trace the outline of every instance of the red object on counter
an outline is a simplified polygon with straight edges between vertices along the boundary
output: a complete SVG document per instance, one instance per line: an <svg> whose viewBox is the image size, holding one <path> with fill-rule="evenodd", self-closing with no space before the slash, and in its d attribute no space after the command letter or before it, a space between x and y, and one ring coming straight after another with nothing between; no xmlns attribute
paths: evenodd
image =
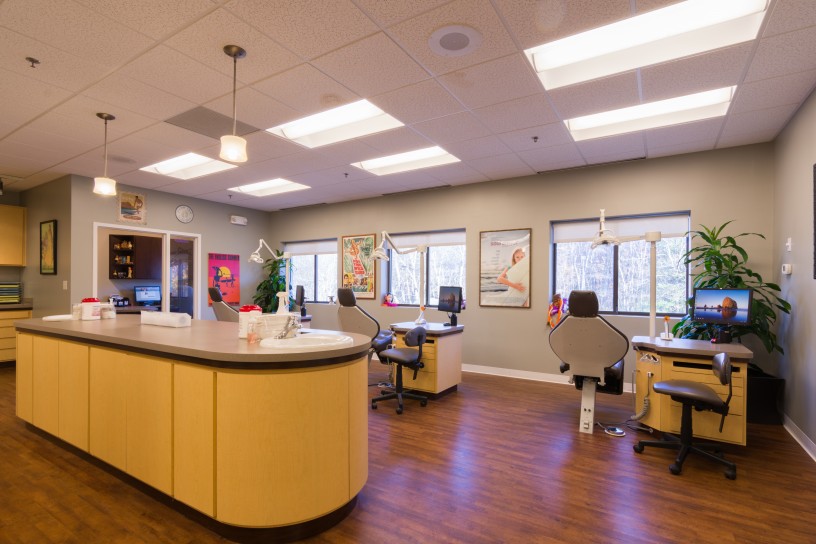
<svg viewBox="0 0 816 544"><path fill-rule="evenodd" d="M239 308L239 312L241 312L262 311L261 307L257 305L244 305Z"/></svg>
<svg viewBox="0 0 816 544"><path fill-rule="evenodd" d="M88 297L90 298L83 298L81 302L83 303L87 303L100 302L98 298L92 297Z"/></svg>

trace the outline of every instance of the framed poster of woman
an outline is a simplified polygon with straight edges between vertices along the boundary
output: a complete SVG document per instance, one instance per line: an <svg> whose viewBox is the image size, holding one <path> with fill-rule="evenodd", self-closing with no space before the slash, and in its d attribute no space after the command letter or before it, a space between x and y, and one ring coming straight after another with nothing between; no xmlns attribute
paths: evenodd
<svg viewBox="0 0 816 544"><path fill-rule="evenodd" d="M480 306L512 307L529 308L531 301L531 260L531 229L513 229L515 230L485 231L480 232Z"/></svg>

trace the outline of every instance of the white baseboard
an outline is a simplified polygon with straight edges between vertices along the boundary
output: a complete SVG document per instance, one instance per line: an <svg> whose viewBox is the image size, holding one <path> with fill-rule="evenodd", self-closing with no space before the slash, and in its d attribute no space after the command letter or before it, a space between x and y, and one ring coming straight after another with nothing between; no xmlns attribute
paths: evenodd
<svg viewBox="0 0 816 544"><path fill-rule="evenodd" d="M798 427L786 414L784 417L784 427L791 435L802 447L815 462L816 460L816 444L806 435Z"/></svg>
<svg viewBox="0 0 816 544"><path fill-rule="evenodd" d="M494 367L466 364L462 364L462 371L489 375L522 379L552 383L565 384L569 384L569 376L562 374L555 374ZM624 392L631 393L633 390L631 384L624 382Z"/></svg>

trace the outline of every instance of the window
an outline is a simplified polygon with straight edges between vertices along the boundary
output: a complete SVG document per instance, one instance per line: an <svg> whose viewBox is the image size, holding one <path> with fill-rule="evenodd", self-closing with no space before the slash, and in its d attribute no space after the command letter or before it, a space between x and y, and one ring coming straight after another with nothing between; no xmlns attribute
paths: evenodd
<svg viewBox="0 0 816 544"><path fill-rule="evenodd" d="M552 223L552 233L555 276L553 292L567 296L573 290L594 290L598 296L600 312L642 315L650 313L650 243L642 239L646 232L657 231L662 232L662 238L656 245L656 311L660 314L685 315L688 290L688 271L681 258L688 249L689 211L674 214L613 218L607 220L606 225L621 241L620 245L601 245L591 250L591 242L598 230L599 219Z"/></svg>
<svg viewBox="0 0 816 544"><path fill-rule="evenodd" d="M439 286L460 286L465 289L465 269L466 255L464 230L452 230L389 235L399 249L410 248L420 245L427 245L425 276L425 299L428 306L438 306ZM399 305L418 305L420 301L420 255L416 252L400 254L390 248L388 266L388 292L392 293Z"/></svg>
<svg viewBox="0 0 816 544"><path fill-rule="evenodd" d="M328 302L330 296L335 296L337 291L337 239L332 239L312 241L284 243L284 251L292 254L292 275L290 279L290 286L303 285L307 302Z"/></svg>

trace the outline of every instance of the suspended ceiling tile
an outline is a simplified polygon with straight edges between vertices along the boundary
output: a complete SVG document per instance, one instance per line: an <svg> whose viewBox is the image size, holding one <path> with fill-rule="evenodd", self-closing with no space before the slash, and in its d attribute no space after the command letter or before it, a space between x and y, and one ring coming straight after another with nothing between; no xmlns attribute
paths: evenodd
<svg viewBox="0 0 816 544"><path fill-rule="evenodd" d="M157 142L164 146L168 149L165 159L170 158L176 155L176 151L183 149L190 151L194 151L209 146L213 145L213 139L203 135L166 123L157 123L133 134L133 136Z"/></svg>
<svg viewBox="0 0 816 544"><path fill-rule="evenodd" d="M411 124L443 116L462 111L463 107L458 101L454 99L448 91L433 79L429 79L415 84L406 86L371 98L370 101L405 124Z"/></svg>
<svg viewBox="0 0 816 544"><path fill-rule="evenodd" d="M538 79L533 75L532 70L526 60L520 52L512 55L460 70L439 77L438 81L447 88L450 93L469 108L478 108L507 101L541 92L542 88Z"/></svg>
<svg viewBox="0 0 816 544"><path fill-rule="evenodd" d="M489 157L511 153L511 150L498 137L491 135L484 137L463 141L446 144L445 149L451 154L463 161L484 157Z"/></svg>
<svg viewBox="0 0 816 544"><path fill-rule="evenodd" d="M700 149L712 149L724 123L724 117L720 117L681 125L653 129L644 132L648 150L655 148L666 148L675 145L702 142Z"/></svg>
<svg viewBox="0 0 816 544"><path fill-rule="evenodd" d="M535 148L566 144L571 143L572 139L563 122L555 122L546 125L538 126L510 132L503 133L499 135L503 142L512 150L517 152ZM533 139L537 137L537 141Z"/></svg>
<svg viewBox="0 0 816 544"><path fill-rule="evenodd" d="M359 140L374 149L382 155L390 155L433 146L435 144L408 127L401 127L361 138Z"/></svg>
<svg viewBox="0 0 816 544"><path fill-rule="evenodd" d="M650 158L665 157L709 150L714 149L716 144L716 137L713 138L681 143L665 146L647 146L647 156Z"/></svg>
<svg viewBox="0 0 816 544"><path fill-rule="evenodd" d="M97 64L36 40L15 31L0 27L0 68L40 82L50 87L54 87L76 91L85 87L98 79L102 73L106 70L103 65ZM33 57L41 62L33 68L25 57Z"/></svg>
<svg viewBox="0 0 816 544"><path fill-rule="evenodd" d="M179 51L212 69L223 73L231 78L233 74L233 60L222 51L225 45L237 45L246 51L246 56L237 62L237 79L241 82L252 82L261 80L297 65L301 61L296 55L283 47L255 28L224 9L218 9L163 43Z"/></svg>
<svg viewBox="0 0 816 544"><path fill-rule="evenodd" d="M138 170L137 170L115 175L114 179L116 179L118 184L124 184L143 189L157 189L167 185L167 177Z"/></svg>
<svg viewBox="0 0 816 544"><path fill-rule="evenodd" d="M443 74L511 54L517 49L488 0L456 0L389 28L389 33L423 66L436 75ZM447 25L458 25L472 28L478 32L482 43L470 53L455 56L438 54L431 49L429 39L434 33Z"/></svg>
<svg viewBox="0 0 816 544"><path fill-rule="evenodd" d="M359 96L330 77L324 74L310 64L304 63L282 73L253 84L253 88L300 112L297 116L287 121L316 113L358 100Z"/></svg>
<svg viewBox="0 0 816 544"><path fill-rule="evenodd" d="M745 79L745 82L749 82L816 69L816 26L811 26L805 29L767 38L761 39Z"/></svg>
<svg viewBox="0 0 816 544"><path fill-rule="evenodd" d="M383 27L387 27L404 20L418 15L424 12L429 11L436 7L449 1L450 0L426 0L396 1L368 0L357 0L356 3L367 15L376 21Z"/></svg>
<svg viewBox="0 0 816 544"><path fill-rule="evenodd" d="M551 90L547 93L551 99L555 110L562 119L566 119L630 106L640 103L637 76L636 72L631 71L600 79Z"/></svg>
<svg viewBox="0 0 816 544"><path fill-rule="evenodd" d="M575 144L566 144L559 146L555 146L525 151L519 152L518 155L521 159L537 172L554 170L582 166L586 164L584 160L579 153Z"/></svg>
<svg viewBox="0 0 816 544"><path fill-rule="evenodd" d="M237 119L262 130L276 126L296 117L298 112L268 96L248 87L236 91L236 99ZM233 98L231 92L207 103L205 107L226 116L231 120L233 115Z"/></svg>
<svg viewBox="0 0 816 544"><path fill-rule="evenodd" d="M594 0L542 0L533 2L525 0L495 0L494 4L519 43L522 49L526 49L611 23L631 16L631 0L605 0L601 2Z"/></svg>
<svg viewBox="0 0 816 544"><path fill-rule="evenodd" d="M442 183L449 185L463 185L487 181L490 179L487 176L476 170L469 165L463 162L439 166L429 170L429 174Z"/></svg>
<svg viewBox="0 0 816 544"><path fill-rule="evenodd" d="M533 175L537 172L523 161L515 154L508 154L497 156L468 160L468 165L493 180L504 179Z"/></svg>
<svg viewBox="0 0 816 544"><path fill-rule="evenodd" d="M313 65L353 91L364 97L375 96L429 78L429 75L387 36L380 32L314 60Z"/></svg>
<svg viewBox="0 0 816 544"><path fill-rule="evenodd" d="M267 0L237 0L228 4L228 9L247 22L251 24L304 59L312 59L351 43L378 31L378 27L349 0L315 1Z"/></svg>
<svg viewBox="0 0 816 544"><path fill-rule="evenodd" d="M202 104L232 91L232 78L207 67L175 50L165 46L158 46L135 60L121 69L122 74L198 104Z"/></svg>
<svg viewBox="0 0 816 544"><path fill-rule="evenodd" d="M644 159L646 156L645 150L619 150L608 153L603 153L586 157L587 165L598 165L618 162Z"/></svg>
<svg viewBox="0 0 816 544"><path fill-rule="evenodd" d="M816 71L808 71L780 77L762 80L744 84L739 89L730 110L732 114L786 104L800 104L811 94L816 78Z"/></svg>
<svg viewBox="0 0 816 544"><path fill-rule="evenodd" d="M762 37L768 37L804 28L813 25L813 21L816 21L816 3L811 0L787 0L783 1L777 1L774 6Z"/></svg>
<svg viewBox="0 0 816 544"><path fill-rule="evenodd" d="M100 81L86 90L82 94L93 99L135 112L156 120L163 120L174 116L195 107L194 103L118 73L114 73Z"/></svg>
<svg viewBox="0 0 816 544"><path fill-rule="evenodd" d="M473 110L474 115L486 126L495 133L511 132L518 129L522 129L554 122L558 119L547 98L542 92L533 95Z"/></svg>
<svg viewBox="0 0 816 544"><path fill-rule="evenodd" d="M766 109L747 112L730 115L725 123L720 142L735 138L740 134L748 135L756 133L764 135L772 131L774 135L779 133L790 117L798 109L798 104L790 104ZM758 143L764 140L758 140L750 143Z"/></svg>
<svg viewBox="0 0 816 544"><path fill-rule="evenodd" d="M330 160L340 168L344 168L348 171L352 162L357 162L382 154L364 142L370 139L368 138L343 141L316 149L313 153L318 154ZM370 138L375 138L375 135Z"/></svg>
<svg viewBox="0 0 816 544"><path fill-rule="evenodd" d="M96 12L155 39L160 39L187 26L194 21L215 8L215 3L211 0L177 0L170 2L166 0L140 0L136 2L112 2L108 0L75 0Z"/></svg>
<svg viewBox="0 0 816 544"><path fill-rule="evenodd" d="M753 131L749 133L735 132L731 132L722 136L718 140L716 147L718 149L754 144L772 141L778 134L780 130L773 128L768 129Z"/></svg>
<svg viewBox="0 0 816 544"><path fill-rule="evenodd" d="M416 124L411 127L434 143L444 146L444 144L451 142L467 140L489 135L490 131L472 114L468 112L462 112Z"/></svg>
<svg viewBox="0 0 816 544"><path fill-rule="evenodd" d="M155 43L152 39L121 24L112 20L106 20L104 24L98 24L99 16L94 11L72 2L61 0L7 0L0 5L0 20L4 26L38 41L48 44L86 60L111 67L119 65Z"/></svg>
<svg viewBox="0 0 816 544"><path fill-rule="evenodd" d="M70 92L62 88L53 86L19 74L0 69L0 102L3 106L2 116L4 121L9 121L13 119L15 124L20 124L34 117L40 112L47 110L66 100L71 96Z"/></svg>
<svg viewBox="0 0 816 544"><path fill-rule="evenodd" d="M59 116L52 119L56 122L48 128L70 136L75 130L79 139L83 131L89 130L95 132L94 141L104 141L104 123L96 114L101 112L113 114L116 118L108 123L109 140L114 140L157 123L156 120L123 108L111 108L112 105L84 95L78 95L55 107L42 120L47 122L48 117L52 115ZM41 120L32 123L36 126Z"/></svg>
<svg viewBox="0 0 816 544"><path fill-rule="evenodd" d="M15 151L28 146L23 146L19 144L11 143L0 147L0 166L3 175L8 175L16 177L25 177L55 166L55 158L59 155L45 157L40 154L40 156L25 155L17 154Z"/></svg>
<svg viewBox="0 0 816 544"><path fill-rule="evenodd" d="M597 158L617 156L628 158L641 157L645 156L645 147L643 135L639 133L626 134L578 142L576 144L580 153L590 163L597 163Z"/></svg>

